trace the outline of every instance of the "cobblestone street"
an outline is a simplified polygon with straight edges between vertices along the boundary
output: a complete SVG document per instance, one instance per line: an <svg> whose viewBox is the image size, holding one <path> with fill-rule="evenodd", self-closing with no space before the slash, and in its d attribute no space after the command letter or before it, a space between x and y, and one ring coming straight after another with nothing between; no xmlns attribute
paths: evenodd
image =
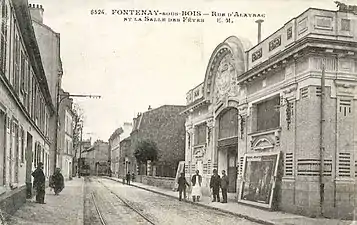
<svg viewBox="0 0 357 225"><path fill-rule="evenodd" d="M65 188L58 196L54 195L53 190L51 193L50 188L46 189L46 193L45 200L46 204L38 204L34 202L34 199L30 200L15 213L11 218L8 224L19 225L51 224L62 225L79 225L83 224L82 218L83 218L83 178L73 178L73 180L66 182Z"/></svg>
<svg viewBox="0 0 357 225"><path fill-rule="evenodd" d="M299 218L293 216L289 219L287 215L279 220L279 215L276 222L260 222L256 223L251 221L213 208L205 207L187 202L181 202L177 199L137 187L137 182L135 186L124 185L120 182L106 178L88 177L82 178L75 178L71 181L67 181L65 189L57 196L49 189L46 190L45 204L36 204L32 198L12 216L8 223L12 225L34 225L38 224L75 225L83 224L87 225L114 224L195 224L238 224L242 225L255 224L330 224L352 224L347 221L323 220L315 220L303 217ZM262 215L256 215L253 217L259 219Z"/></svg>
<svg viewBox="0 0 357 225"><path fill-rule="evenodd" d="M59 225L92 224L90 225L102 224L95 207L100 211L103 221L107 224L212 224L236 224L245 225L254 223L234 216L187 203L130 186L125 185L111 180L93 178L89 181L85 182L85 189L82 185L84 180L76 178L66 183L66 187L60 195L56 196L47 189L46 196L46 204L36 204L32 200L28 202L14 214L9 223L15 225L55 224ZM96 200L94 205L93 197ZM83 209L83 202L85 207Z"/></svg>
<svg viewBox="0 0 357 225"><path fill-rule="evenodd" d="M234 224L238 224L242 225L249 224L257 224L252 222L224 213L183 202L167 197L126 185L114 181L103 179L95 180L91 183L94 183L93 187L99 192L107 196L106 201L106 207L102 209L104 218L108 218L108 224L146 224L141 220L137 220L132 211L126 212L127 214L121 212L117 220L112 220L113 213L113 209L118 207L121 211L123 206L118 198L113 197L109 198L108 194L109 190L106 193L104 189L109 189L133 207L155 224ZM109 223L109 219L113 221L113 223ZM119 218L122 223L117 222ZM127 221L130 217L131 221Z"/></svg>

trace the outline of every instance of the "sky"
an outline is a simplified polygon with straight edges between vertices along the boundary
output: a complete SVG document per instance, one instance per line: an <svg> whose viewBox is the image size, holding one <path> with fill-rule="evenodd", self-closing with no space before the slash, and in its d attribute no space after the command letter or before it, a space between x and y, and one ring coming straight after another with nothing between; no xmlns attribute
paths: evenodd
<svg viewBox="0 0 357 225"><path fill-rule="evenodd" d="M205 72L208 62L215 47L231 35L247 38L253 46L257 44L257 29L256 18L235 18L233 23L217 23L217 17L211 16L212 11L225 13L230 12L255 13L266 14L262 26L262 39L267 37L286 23L310 7L337 10L336 6L332 0L179 0L67 0L29 0L29 3L42 5L44 9L44 23L61 35L61 57L64 71L62 84L64 89L72 94L95 94L100 95L101 99L73 99L83 110L85 115L84 126L84 138L101 139L107 141L112 133L125 122L130 122L140 112L144 112L148 109L149 105L154 108L167 104L172 105L186 105L186 92L204 81ZM184 10L200 11L211 14L204 17L205 23L124 22L124 16L118 15L111 15L112 10L122 10L124 9L157 10L169 12L180 12ZM90 11L97 9L104 10L107 15L92 15ZM348 0L348 4L357 4L357 0Z"/></svg>

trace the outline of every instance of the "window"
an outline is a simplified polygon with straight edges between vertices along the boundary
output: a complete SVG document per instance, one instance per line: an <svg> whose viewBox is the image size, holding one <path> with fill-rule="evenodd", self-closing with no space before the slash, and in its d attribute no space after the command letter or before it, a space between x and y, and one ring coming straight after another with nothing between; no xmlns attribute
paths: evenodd
<svg viewBox="0 0 357 225"><path fill-rule="evenodd" d="M31 71L32 82L32 86L31 90L32 89L31 93L32 97L32 101L31 116L33 120L35 120L35 116L36 102L36 82L35 77L33 71Z"/></svg>
<svg viewBox="0 0 357 225"><path fill-rule="evenodd" d="M25 152L24 154L25 150L24 146L25 140L24 141L25 135L25 133L23 128L21 126L21 134L20 132L21 138L21 161L23 164L25 160L23 159L25 158L24 156Z"/></svg>
<svg viewBox="0 0 357 225"><path fill-rule="evenodd" d="M350 31L351 29L351 24L349 19L342 19L341 22L341 30L344 31Z"/></svg>
<svg viewBox="0 0 357 225"><path fill-rule="evenodd" d="M40 96L39 87L37 83L36 84L36 101L35 116L35 122L37 126L39 126L40 118Z"/></svg>
<svg viewBox="0 0 357 225"><path fill-rule="evenodd" d="M15 90L17 94L19 93L19 89L20 71L20 41L18 35L16 35L15 38L14 56L14 75L12 85L13 85Z"/></svg>
<svg viewBox="0 0 357 225"><path fill-rule="evenodd" d="M37 157L37 163L41 162L42 149L40 145L38 143ZM37 164L36 165L37 167Z"/></svg>
<svg viewBox="0 0 357 225"><path fill-rule="evenodd" d="M66 140L65 150L68 155L69 152L69 142L70 141Z"/></svg>
<svg viewBox="0 0 357 225"><path fill-rule="evenodd" d="M195 127L195 131L194 142L196 146L198 145L202 145L206 143L206 125L205 123L203 124L198 125Z"/></svg>
<svg viewBox="0 0 357 225"><path fill-rule="evenodd" d="M257 131L261 131L269 129L278 128L280 125L280 111L279 113L280 98L279 96L275 97L275 98L267 100L261 103L257 104Z"/></svg>
<svg viewBox="0 0 357 225"><path fill-rule="evenodd" d="M32 101L32 80L31 67L29 62L27 65L28 66L27 73L27 90L28 94L27 99L27 110L31 117L32 117L31 111Z"/></svg>
<svg viewBox="0 0 357 225"><path fill-rule="evenodd" d="M72 141L69 141L69 152L70 156L72 153L73 145Z"/></svg>
<svg viewBox="0 0 357 225"><path fill-rule="evenodd" d="M25 91L25 56L23 52L21 50L21 56L20 60L21 64L20 71L20 91L23 92Z"/></svg>
<svg viewBox="0 0 357 225"><path fill-rule="evenodd" d="M238 135L238 110L232 108L224 113L224 114L220 116L219 121L219 139L234 137Z"/></svg>
<svg viewBox="0 0 357 225"><path fill-rule="evenodd" d="M7 47L8 27L8 9L6 3L5 5L5 0L0 0L0 19L1 17L0 24L0 70L0 74L1 72L4 76L5 75L7 54Z"/></svg>

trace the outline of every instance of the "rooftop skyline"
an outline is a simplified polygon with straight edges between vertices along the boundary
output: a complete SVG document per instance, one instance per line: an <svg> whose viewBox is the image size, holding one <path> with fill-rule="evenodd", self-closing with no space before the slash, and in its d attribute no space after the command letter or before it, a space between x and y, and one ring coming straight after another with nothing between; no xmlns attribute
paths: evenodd
<svg viewBox="0 0 357 225"><path fill-rule="evenodd" d="M204 23L133 23L123 22L123 17L110 15L112 9L154 9L172 12L187 10L226 12L258 13L266 15L262 27L262 41L291 19L297 16L310 7L332 10L337 10L336 5L333 1L319 0L303 1L291 0L287 1L275 0L276 4L260 0L250 1L246 0L236 1L201 0L193 2L187 1L174 1L152 0L148 1L80 0L76 1L64 0L60 1L30 0L29 3L42 4L44 9L44 23L57 32L61 34L61 55L63 66L63 89L74 94L96 94L101 95L102 99L73 99L84 109L85 115L83 138L87 139L91 136L92 140L101 139L106 141L117 128L123 126L124 122L130 122L140 112L145 112L149 106L156 108L162 105L186 105L186 92L203 82L207 65L213 51L217 45L232 35L248 39L254 47L257 43L257 29L256 18L237 18L234 23L217 23L215 17L209 16ZM105 9L108 15L90 15L91 9ZM347 4L357 4L357 0L350 0Z"/></svg>

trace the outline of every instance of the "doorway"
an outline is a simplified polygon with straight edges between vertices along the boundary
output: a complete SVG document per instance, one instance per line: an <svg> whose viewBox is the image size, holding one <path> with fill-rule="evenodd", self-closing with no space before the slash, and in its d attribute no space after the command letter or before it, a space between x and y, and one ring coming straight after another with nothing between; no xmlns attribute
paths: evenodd
<svg viewBox="0 0 357 225"><path fill-rule="evenodd" d="M227 174L229 181L228 192L231 193L236 193L237 187L237 146L232 146L234 147L229 147L227 150Z"/></svg>
<svg viewBox="0 0 357 225"><path fill-rule="evenodd" d="M202 160L198 160L196 163L196 170L198 170L200 175L202 176L203 174L203 164ZM193 174L196 174L196 172L195 170Z"/></svg>
<svg viewBox="0 0 357 225"><path fill-rule="evenodd" d="M25 156L26 164L26 180L27 194L27 198L31 198L32 196L32 182L31 175L32 171L33 153L32 149L33 147L33 139L31 134L27 133L27 140Z"/></svg>

